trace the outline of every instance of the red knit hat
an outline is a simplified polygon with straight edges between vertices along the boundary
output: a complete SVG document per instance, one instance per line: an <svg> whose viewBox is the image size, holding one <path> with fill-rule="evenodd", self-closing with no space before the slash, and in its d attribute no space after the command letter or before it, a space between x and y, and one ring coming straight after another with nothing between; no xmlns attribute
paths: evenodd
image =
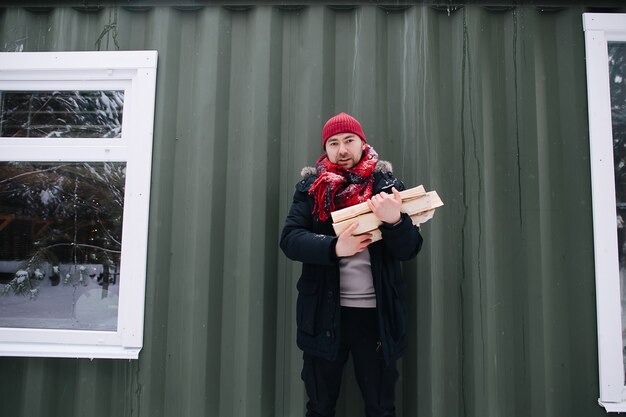
<svg viewBox="0 0 626 417"><path fill-rule="evenodd" d="M325 124L322 131L322 144L324 149L326 143L329 138L337 134L344 133L352 133L357 135L366 143L366 139L360 123L353 117L343 112L330 118Z"/></svg>

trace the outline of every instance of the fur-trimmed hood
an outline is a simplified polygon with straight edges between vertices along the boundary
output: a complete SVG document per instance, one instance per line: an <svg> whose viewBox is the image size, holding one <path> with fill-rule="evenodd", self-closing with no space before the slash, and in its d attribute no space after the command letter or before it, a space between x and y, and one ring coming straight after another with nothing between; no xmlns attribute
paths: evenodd
<svg viewBox="0 0 626 417"><path fill-rule="evenodd" d="M379 172L383 174L392 174L392 165L389 161L379 160L374 168L374 172ZM310 166L306 166L301 171L301 176L306 179L308 177L317 175L317 168Z"/></svg>

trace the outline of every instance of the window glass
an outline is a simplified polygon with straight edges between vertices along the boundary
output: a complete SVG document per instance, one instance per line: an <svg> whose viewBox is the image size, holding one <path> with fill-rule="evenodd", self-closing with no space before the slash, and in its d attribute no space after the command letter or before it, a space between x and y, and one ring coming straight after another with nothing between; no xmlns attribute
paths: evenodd
<svg viewBox="0 0 626 417"><path fill-rule="evenodd" d="M49 138L121 138L121 133L124 97L124 91L1 91L0 96L0 137Z"/></svg>
<svg viewBox="0 0 626 417"><path fill-rule="evenodd" d="M621 293L622 339L625 366L626 364L626 243L626 123L626 42L608 42L609 76L611 103L611 115L613 138L616 200L619 259Z"/></svg>
<svg viewBox="0 0 626 417"><path fill-rule="evenodd" d="M117 330L118 294L126 166L126 162L60 162L0 162L0 327L40 328L98 330Z"/></svg>

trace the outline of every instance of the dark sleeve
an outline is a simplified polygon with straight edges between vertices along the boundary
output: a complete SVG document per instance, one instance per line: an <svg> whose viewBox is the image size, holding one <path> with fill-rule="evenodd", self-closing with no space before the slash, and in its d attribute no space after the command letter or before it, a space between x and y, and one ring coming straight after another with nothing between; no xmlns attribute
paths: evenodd
<svg viewBox="0 0 626 417"><path fill-rule="evenodd" d="M401 221L394 225L383 223L379 228L382 234L382 243L391 255L401 261L405 261L411 259L417 255L421 248L423 241L422 237L417 226L414 225L409 215L405 213L401 213Z"/></svg>
<svg viewBox="0 0 626 417"><path fill-rule="evenodd" d="M311 232L313 222L312 209L309 203L307 194L296 189L291 206L281 234L280 242L280 246L282 250L289 259L305 263L329 265L334 264L338 261L335 251L337 237Z"/></svg>

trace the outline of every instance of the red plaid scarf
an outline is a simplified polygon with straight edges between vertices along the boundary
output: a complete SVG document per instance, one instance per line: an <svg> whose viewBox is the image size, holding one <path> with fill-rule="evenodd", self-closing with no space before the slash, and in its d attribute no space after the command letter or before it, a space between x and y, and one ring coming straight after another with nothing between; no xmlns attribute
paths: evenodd
<svg viewBox="0 0 626 417"><path fill-rule="evenodd" d="M311 187L308 193L314 200L313 216L323 222L327 220L332 211L364 202L372 196L374 169L378 161L378 154L371 146L366 145L360 162L352 168L348 169L333 163L323 154L317 161L316 166L318 177Z"/></svg>

